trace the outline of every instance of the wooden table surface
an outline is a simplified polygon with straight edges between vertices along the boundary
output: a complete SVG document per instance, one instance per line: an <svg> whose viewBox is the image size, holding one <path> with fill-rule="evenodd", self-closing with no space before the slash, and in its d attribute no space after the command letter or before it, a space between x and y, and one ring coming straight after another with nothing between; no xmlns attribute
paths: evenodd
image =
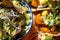
<svg viewBox="0 0 60 40"><path fill-rule="evenodd" d="M38 27L37 27L33 25L30 31L29 32L22 40L38 40Z"/></svg>

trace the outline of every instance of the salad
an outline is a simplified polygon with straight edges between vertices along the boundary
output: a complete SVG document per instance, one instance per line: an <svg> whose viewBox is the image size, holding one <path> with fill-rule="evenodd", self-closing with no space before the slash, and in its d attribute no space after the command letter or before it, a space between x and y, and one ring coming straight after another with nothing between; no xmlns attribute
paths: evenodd
<svg viewBox="0 0 60 40"><path fill-rule="evenodd" d="M28 13L28 8L22 5L20 1L18 0L11 0L7 1L9 4L10 1L13 6L11 7L9 7L10 5L8 7L7 3L4 2L6 2L6 0L3 0L1 4L0 5L0 40L13 40L13 38L14 38L16 34L21 32L22 34L27 30L28 26L30 23L30 18L32 17L31 14ZM5 5L3 4L5 3ZM7 5L7 6L6 7L6 5Z"/></svg>

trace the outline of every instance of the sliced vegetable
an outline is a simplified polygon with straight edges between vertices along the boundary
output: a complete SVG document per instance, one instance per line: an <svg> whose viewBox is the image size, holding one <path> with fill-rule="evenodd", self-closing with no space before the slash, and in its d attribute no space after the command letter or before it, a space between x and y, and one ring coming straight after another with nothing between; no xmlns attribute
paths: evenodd
<svg viewBox="0 0 60 40"><path fill-rule="evenodd" d="M40 4L44 4L48 2L48 0L40 0Z"/></svg>
<svg viewBox="0 0 60 40"><path fill-rule="evenodd" d="M42 16L47 16L48 15L48 11L43 11L42 14Z"/></svg>

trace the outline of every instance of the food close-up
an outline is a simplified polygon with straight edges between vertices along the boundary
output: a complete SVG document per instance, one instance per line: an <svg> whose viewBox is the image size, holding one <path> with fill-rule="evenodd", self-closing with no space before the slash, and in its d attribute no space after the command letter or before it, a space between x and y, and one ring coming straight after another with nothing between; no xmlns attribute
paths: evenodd
<svg viewBox="0 0 60 40"><path fill-rule="evenodd" d="M27 29L31 27L29 26L32 24L29 24L33 21L31 20L32 16L30 12L29 13L29 8L27 8L22 2L21 4L22 0L18 1L20 0L2 0L4 1L1 0L0 5L0 40L18 40L16 39L15 38L18 33L21 33L18 35L22 35L21 38L27 30L29 30Z"/></svg>
<svg viewBox="0 0 60 40"><path fill-rule="evenodd" d="M0 40L60 40L60 0L0 0Z"/></svg>
<svg viewBox="0 0 60 40"><path fill-rule="evenodd" d="M36 26L38 26L38 30L39 30L39 40L60 40L60 39L58 39L56 38L57 36L60 36L60 1L59 0L39 0L40 2L39 2L40 4L37 6L36 10L34 9L33 13L34 12L35 17L34 17L34 22ZM36 11L37 10L37 11ZM55 38L54 38L55 37Z"/></svg>

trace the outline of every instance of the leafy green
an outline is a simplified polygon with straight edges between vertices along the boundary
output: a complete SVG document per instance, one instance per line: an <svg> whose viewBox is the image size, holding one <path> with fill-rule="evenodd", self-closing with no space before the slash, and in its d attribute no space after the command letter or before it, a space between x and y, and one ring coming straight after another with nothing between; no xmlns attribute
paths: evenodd
<svg viewBox="0 0 60 40"><path fill-rule="evenodd" d="M24 32L26 32L27 29L28 29L28 26L30 23L31 14L29 14L27 12L25 12L25 9L24 9L25 7L21 5L19 0L11 0L13 2L13 5L17 7L17 9L19 9L19 12L18 12L18 10L15 10L14 8L5 8L5 7L2 7L0 8L0 40L13 40L13 36L15 36L16 33L17 33L17 29L20 30L22 28L22 31L21 31L22 33ZM19 12L21 12L20 14ZM21 14L21 13L23 13ZM19 32L21 32L19 31ZM22 32L22 31L24 31ZM0 0L1 1L1 0ZM19 7L19 8L18 7ZM21 22L22 21L22 22ZM20 23L21 23L21 24ZM22 27L23 26L23 27Z"/></svg>
<svg viewBox="0 0 60 40"><path fill-rule="evenodd" d="M45 40L57 40L57 39L48 35L44 36L46 37Z"/></svg>
<svg viewBox="0 0 60 40"><path fill-rule="evenodd" d="M26 20L26 24L29 25L30 24L30 20Z"/></svg>
<svg viewBox="0 0 60 40"><path fill-rule="evenodd" d="M52 40L52 37L48 36L46 36L45 40Z"/></svg>
<svg viewBox="0 0 60 40"><path fill-rule="evenodd" d="M54 20L52 19L53 20L49 20L49 26L53 26L54 24Z"/></svg>
<svg viewBox="0 0 60 40"><path fill-rule="evenodd" d="M57 3L57 6L55 8L56 10L60 10L60 3Z"/></svg>
<svg viewBox="0 0 60 40"><path fill-rule="evenodd" d="M52 26L60 24L59 23L60 16L59 15L58 16L56 12L51 12L53 13L50 13L46 16L42 16L43 19L45 24L49 26Z"/></svg>
<svg viewBox="0 0 60 40"><path fill-rule="evenodd" d="M31 18L31 14L25 14L27 20L29 20Z"/></svg>
<svg viewBox="0 0 60 40"><path fill-rule="evenodd" d="M57 14L56 12L52 12L53 17L56 18Z"/></svg>
<svg viewBox="0 0 60 40"><path fill-rule="evenodd" d="M59 5L55 7L56 11L58 9L60 9L60 6Z"/></svg>

